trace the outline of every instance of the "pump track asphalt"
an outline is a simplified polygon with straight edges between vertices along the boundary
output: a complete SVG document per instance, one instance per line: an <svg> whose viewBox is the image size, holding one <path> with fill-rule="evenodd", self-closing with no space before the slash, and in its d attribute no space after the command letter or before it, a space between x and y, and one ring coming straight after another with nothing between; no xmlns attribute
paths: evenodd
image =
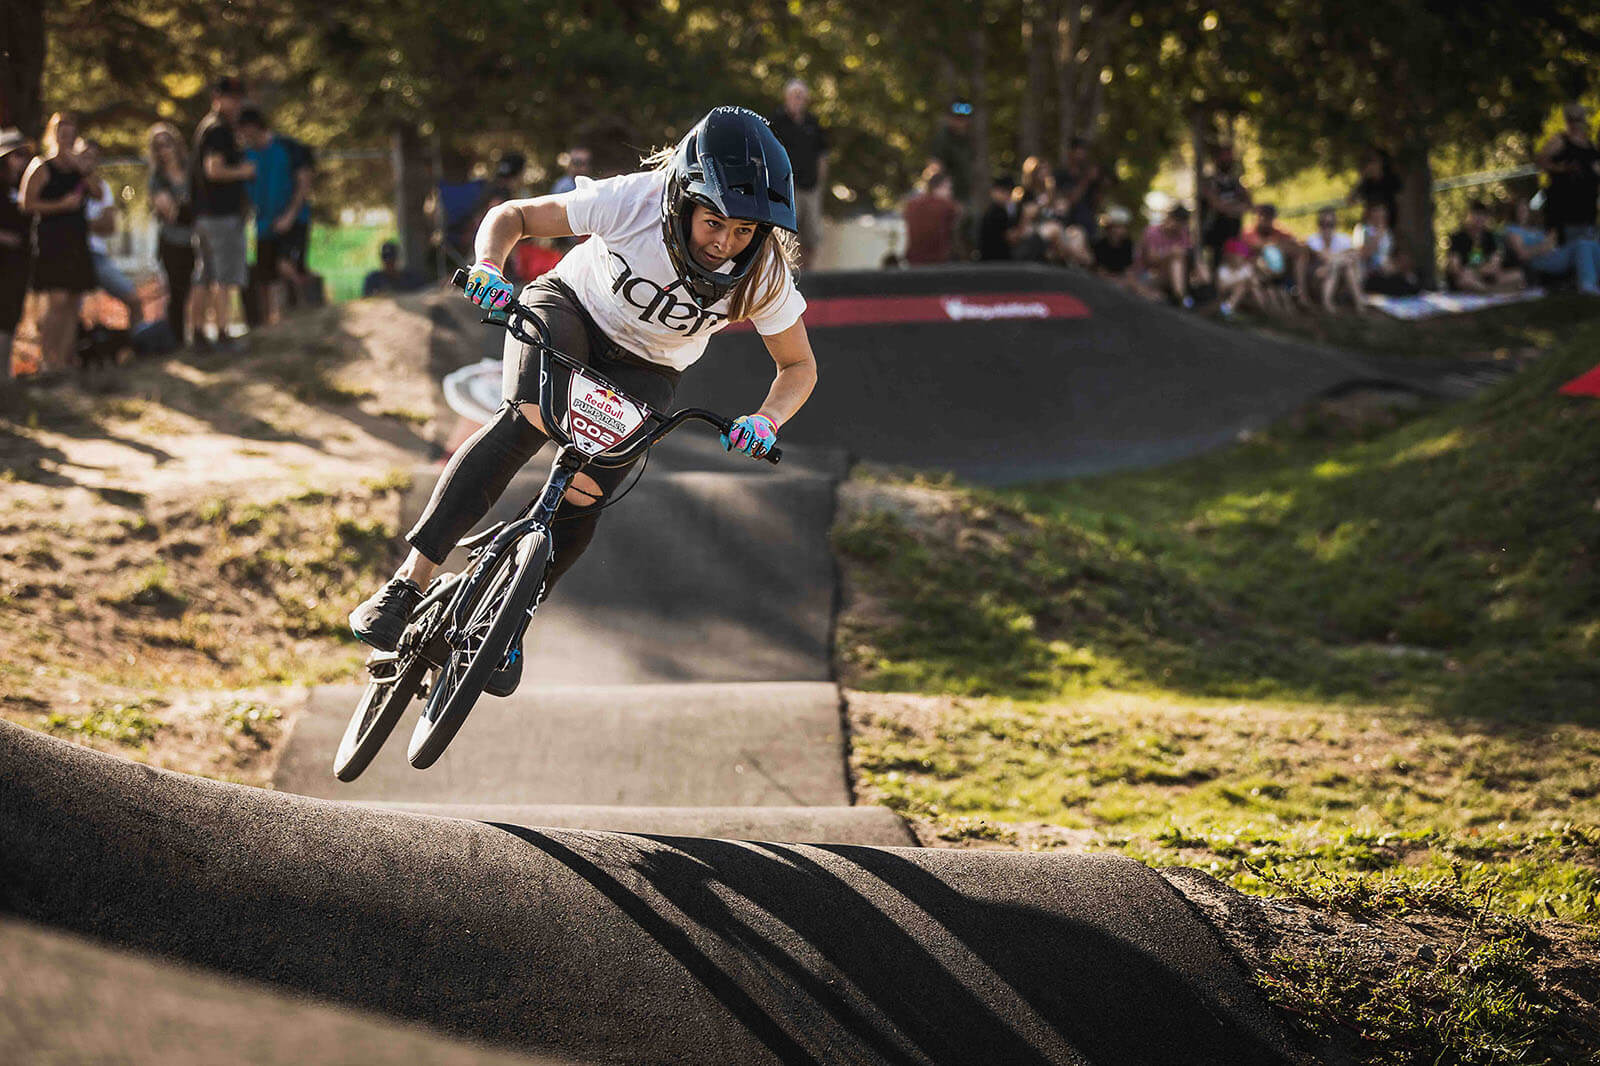
<svg viewBox="0 0 1600 1066"><path fill-rule="evenodd" d="M1390 366L1203 323L1065 272L1007 268L818 275L805 280L822 388L785 435L786 462L776 469L740 460L687 430L661 446L636 494L605 517L594 547L532 625L523 690L504 700L485 697L440 763L417 773L403 759L408 720L358 782L338 784L329 765L357 686L312 689L287 741L272 791L158 771L0 722L0 1044L12 1062L257 1063L915 1063L1258 1064L1308 1062L1175 879L1118 856L921 849L892 811L852 804L841 701L828 660L835 580L827 539L837 482L855 457L1003 482L1154 464L1217 445L1321 395L1359 386L1450 394L1471 387L1454 366ZM679 402L739 412L763 395L772 369L752 332L719 338L680 391ZM438 323L440 343L478 344L469 308ZM513 511L543 480L538 460L501 503ZM408 506L414 514L437 473L429 468Z"/></svg>

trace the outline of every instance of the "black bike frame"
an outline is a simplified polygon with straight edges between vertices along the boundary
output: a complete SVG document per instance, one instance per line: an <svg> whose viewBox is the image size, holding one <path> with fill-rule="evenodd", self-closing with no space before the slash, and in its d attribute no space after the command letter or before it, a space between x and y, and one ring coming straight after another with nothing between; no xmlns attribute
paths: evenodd
<svg viewBox="0 0 1600 1066"><path fill-rule="evenodd" d="M525 306L513 300L506 310L493 313L484 321L499 325L518 340L537 349L540 356L539 410L546 433L559 447L551 473L538 497L520 512L517 518L503 524L487 543L465 581L459 582L446 613L451 625L445 639L454 646L465 623L464 611L505 551L532 530L541 529L547 534L558 507L576 475L588 465L611 468L629 465L682 424L694 420L706 422L726 435L734 423L706 409L688 408L666 415L635 399L628 399L646 411L645 425L654 423L655 429L636 431L636 439L625 448L590 456L578 449L554 412L554 378L550 371L552 361L578 372L623 396L627 394L592 368L550 346L542 323ZM763 457L775 464L781 460L781 450L775 447ZM457 271L453 280L457 288L465 286L466 271Z"/></svg>

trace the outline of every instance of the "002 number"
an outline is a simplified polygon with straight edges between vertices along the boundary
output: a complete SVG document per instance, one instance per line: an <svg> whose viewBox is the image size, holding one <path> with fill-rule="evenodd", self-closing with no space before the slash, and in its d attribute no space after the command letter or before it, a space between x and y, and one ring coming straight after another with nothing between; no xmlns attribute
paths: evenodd
<svg viewBox="0 0 1600 1066"><path fill-rule="evenodd" d="M572 419L573 428L606 447L610 447L618 442L618 437L610 431L577 414L573 414Z"/></svg>

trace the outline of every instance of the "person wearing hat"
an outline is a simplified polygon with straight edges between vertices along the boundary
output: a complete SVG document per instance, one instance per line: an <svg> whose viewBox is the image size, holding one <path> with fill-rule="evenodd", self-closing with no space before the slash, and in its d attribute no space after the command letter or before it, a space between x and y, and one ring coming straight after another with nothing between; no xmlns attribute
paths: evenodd
<svg viewBox="0 0 1600 1066"><path fill-rule="evenodd" d="M1600 196L1600 151L1589 134L1587 110L1580 104L1571 102L1563 109L1564 129L1546 142L1537 155L1537 163L1547 174L1545 209L1547 223L1559 233L1563 242L1600 237L1597 227L1597 200Z"/></svg>
<svg viewBox="0 0 1600 1066"><path fill-rule="evenodd" d="M965 207L972 190L972 173L974 153L970 130L973 105L964 98L953 101L935 133L928 155L929 162L937 162L951 180L954 200Z"/></svg>
<svg viewBox="0 0 1600 1066"><path fill-rule="evenodd" d="M1016 219L1012 201L1016 183L1010 175L996 175L991 184L989 205L979 222L978 250L980 261L1011 261L1012 249Z"/></svg>
<svg viewBox="0 0 1600 1066"><path fill-rule="evenodd" d="M220 77L213 93L212 109L198 126L194 139L192 191L199 266L197 279L215 323L217 343L225 349L233 347L229 324L233 302L248 279L246 227L247 185L256 174L256 166L244 157L234 131L244 100L244 84L238 77ZM204 313L194 325L198 341L203 337Z"/></svg>
<svg viewBox="0 0 1600 1066"><path fill-rule="evenodd" d="M11 378L11 350L14 334L21 317L27 291L29 272L28 220L19 207L21 177L33 156L27 140L15 129L0 130L0 208L0 381Z"/></svg>
<svg viewBox="0 0 1600 1066"><path fill-rule="evenodd" d="M1139 242L1135 262L1144 282L1174 302L1191 309L1194 305L1190 285L1194 246L1189 226L1190 213L1182 203L1173 206L1161 221L1147 227Z"/></svg>
<svg viewBox="0 0 1600 1066"><path fill-rule="evenodd" d="M380 251L381 268L368 274L363 282L362 297L370 297L386 293L401 293L414 291L426 285L426 279L419 274L401 266L399 245L393 241L387 241L382 244Z"/></svg>
<svg viewBox="0 0 1600 1066"><path fill-rule="evenodd" d="M1137 280L1133 268L1137 249L1130 233L1131 215L1126 208L1114 205L1107 208L1100 222L1100 232L1090 244L1091 267L1100 276L1129 287L1137 287Z"/></svg>

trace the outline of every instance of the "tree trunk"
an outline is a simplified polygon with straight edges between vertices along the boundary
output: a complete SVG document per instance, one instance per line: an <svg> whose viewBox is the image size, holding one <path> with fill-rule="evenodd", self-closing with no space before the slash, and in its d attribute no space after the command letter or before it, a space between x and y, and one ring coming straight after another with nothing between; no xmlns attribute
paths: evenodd
<svg viewBox="0 0 1600 1066"><path fill-rule="evenodd" d="M17 1L8 0L0 17L0 103L0 128L17 127L28 137L37 137L41 130L41 85L47 45L46 40L43 2Z"/></svg>
<svg viewBox="0 0 1600 1066"><path fill-rule="evenodd" d="M396 123L391 136L391 156L394 175L395 204L398 238L405 264L412 269L423 269L427 261L429 225L426 203L429 192L429 165L423 140L414 122L402 121Z"/></svg>
<svg viewBox="0 0 1600 1066"><path fill-rule="evenodd" d="M1079 65L1076 57L1080 44L1083 4L1074 0L1060 0L1061 17L1056 18L1056 93L1058 105L1058 134L1057 161L1064 159L1072 141L1078 134L1077 86Z"/></svg>
<svg viewBox="0 0 1600 1066"><path fill-rule="evenodd" d="M973 177L967 206L969 225L965 227L975 236L976 228L970 223L980 216L988 199L991 179L989 160L989 143L990 139L987 74L987 36L985 24L981 18L971 34L972 60L972 77L973 131L972 142L973 156L971 173Z"/></svg>
<svg viewBox="0 0 1600 1066"><path fill-rule="evenodd" d="M1437 244L1434 223L1433 183L1428 138L1418 127L1402 144L1395 160L1401 181L1396 230L1403 248L1409 254L1419 278L1426 287L1433 288L1437 283Z"/></svg>
<svg viewBox="0 0 1600 1066"><path fill-rule="evenodd" d="M1045 76L1049 58L1049 36L1045 29L1040 11L1031 7L1023 23L1022 43L1027 59L1025 88L1019 111L1018 162L1040 154L1042 147L1042 105L1045 88Z"/></svg>

